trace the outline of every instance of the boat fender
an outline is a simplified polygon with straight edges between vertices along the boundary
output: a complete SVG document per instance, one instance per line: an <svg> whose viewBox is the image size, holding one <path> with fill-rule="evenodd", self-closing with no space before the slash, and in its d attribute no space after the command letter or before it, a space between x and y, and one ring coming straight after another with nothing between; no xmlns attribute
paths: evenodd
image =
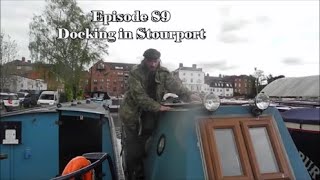
<svg viewBox="0 0 320 180"><path fill-rule="evenodd" d="M68 163L63 171L62 175L66 175L78 170L91 164L91 162L89 160L82 156L78 156L69 161L69 163ZM92 170L82 175L82 179L85 180L94 180L93 175L94 177L94 171ZM74 177L73 179L70 180L74 180Z"/></svg>

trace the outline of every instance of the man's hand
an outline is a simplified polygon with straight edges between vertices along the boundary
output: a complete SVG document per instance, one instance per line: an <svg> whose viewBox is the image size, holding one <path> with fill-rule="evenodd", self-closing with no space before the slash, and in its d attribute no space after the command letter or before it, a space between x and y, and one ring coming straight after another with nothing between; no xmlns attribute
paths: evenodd
<svg viewBox="0 0 320 180"><path fill-rule="evenodd" d="M163 112L164 111L168 111L172 109L171 107L161 105L160 109L158 110Z"/></svg>
<svg viewBox="0 0 320 180"><path fill-rule="evenodd" d="M202 102L202 101L201 97L197 94L195 94L195 93L191 95L190 98L191 102Z"/></svg>

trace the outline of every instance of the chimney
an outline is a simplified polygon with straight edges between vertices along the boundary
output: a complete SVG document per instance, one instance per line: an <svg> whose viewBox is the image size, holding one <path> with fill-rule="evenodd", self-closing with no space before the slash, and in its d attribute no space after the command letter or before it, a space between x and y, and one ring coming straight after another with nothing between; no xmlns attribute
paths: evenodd
<svg viewBox="0 0 320 180"><path fill-rule="evenodd" d="M25 62L25 57L22 57L22 62Z"/></svg>
<svg viewBox="0 0 320 180"><path fill-rule="evenodd" d="M182 68L183 67L183 63L179 63L179 68Z"/></svg>
<svg viewBox="0 0 320 180"><path fill-rule="evenodd" d="M209 77L209 73L207 73L207 77Z"/></svg>
<svg viewBox="0 0 320 180"><path fill-rule="evenodd" d="M192 68L196 69L196 64L192 64Z"/></svg>

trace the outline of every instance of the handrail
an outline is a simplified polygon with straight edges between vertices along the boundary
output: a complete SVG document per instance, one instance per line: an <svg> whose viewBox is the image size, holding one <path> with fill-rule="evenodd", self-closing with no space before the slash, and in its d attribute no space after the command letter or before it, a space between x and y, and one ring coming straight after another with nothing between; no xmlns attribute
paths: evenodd
<svg viewBox="0 0 320 180"><path fill-rule="evenodd" d="M107 154L107 158L111 174L112 180L116 180L116 176L117 177L115 172L115 168L112 160L110 155ZM83 154L84 157L88 159L96 160L97 159L102 159L99 157L101 157L106 153L93 152L95 153L87 153Z"/></svg>
<svg viewBox="0 0 320 180"><path fill-rule="evenodd" d="M50 180L69 180L67 179L78 177L86 173L102 163L104 160L108 159L108 163L110 168L111 174L113 180L116 180L116 175L114 169L113 163L111 157L108 153L87 153L83 155L83 156L89 159L98 159L98 160L91 164L76 171L72 173L66 175L53 178Z"/></svg>

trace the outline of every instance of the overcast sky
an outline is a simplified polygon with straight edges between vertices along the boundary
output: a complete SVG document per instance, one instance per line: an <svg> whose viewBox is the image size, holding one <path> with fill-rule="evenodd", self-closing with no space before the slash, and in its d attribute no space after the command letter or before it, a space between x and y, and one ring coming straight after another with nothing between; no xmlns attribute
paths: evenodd
<svg viewBox="0 0 320 180"><path fill-rule="evenodd" d="M162 64L172 70L178 68L180 62L189 67L196 63L206 73L215 76L220 74L227 75L253 74L254 67L263 70L266 75L272 74L273 76L282 75L289 77L296 77L312 75L319 75L319 0L297 1L298 0L271 1L170 1L157 1L153 2L141 1L86 1L80 0L78 5L87 13L93 10L103 10L106 15L114 11L123 14L133 14L136 9L151 18L151 12L155 10L161 11L166 10L170 12L172 18L167 22L152 22L149 18L148 22L111 22L107 27L107 31L118 31L120 27L127 31L132 31L134 35L139 27L159 31L198 31L204 28L206 39L202 40L182 40L181 44L170 40L139 40L135 39L131 40L118 39L114 42L109 44L109 55L104 57L104 61L113 62L139 63L145 49L152 47L162 52ZM29 37L29 25L34 14L42 14L46 3L42 0L26 1L1 0L1 30L17 42L19 51L17 56L18 60L23 56L30 60L30 54L28 49Z"/></svg>

